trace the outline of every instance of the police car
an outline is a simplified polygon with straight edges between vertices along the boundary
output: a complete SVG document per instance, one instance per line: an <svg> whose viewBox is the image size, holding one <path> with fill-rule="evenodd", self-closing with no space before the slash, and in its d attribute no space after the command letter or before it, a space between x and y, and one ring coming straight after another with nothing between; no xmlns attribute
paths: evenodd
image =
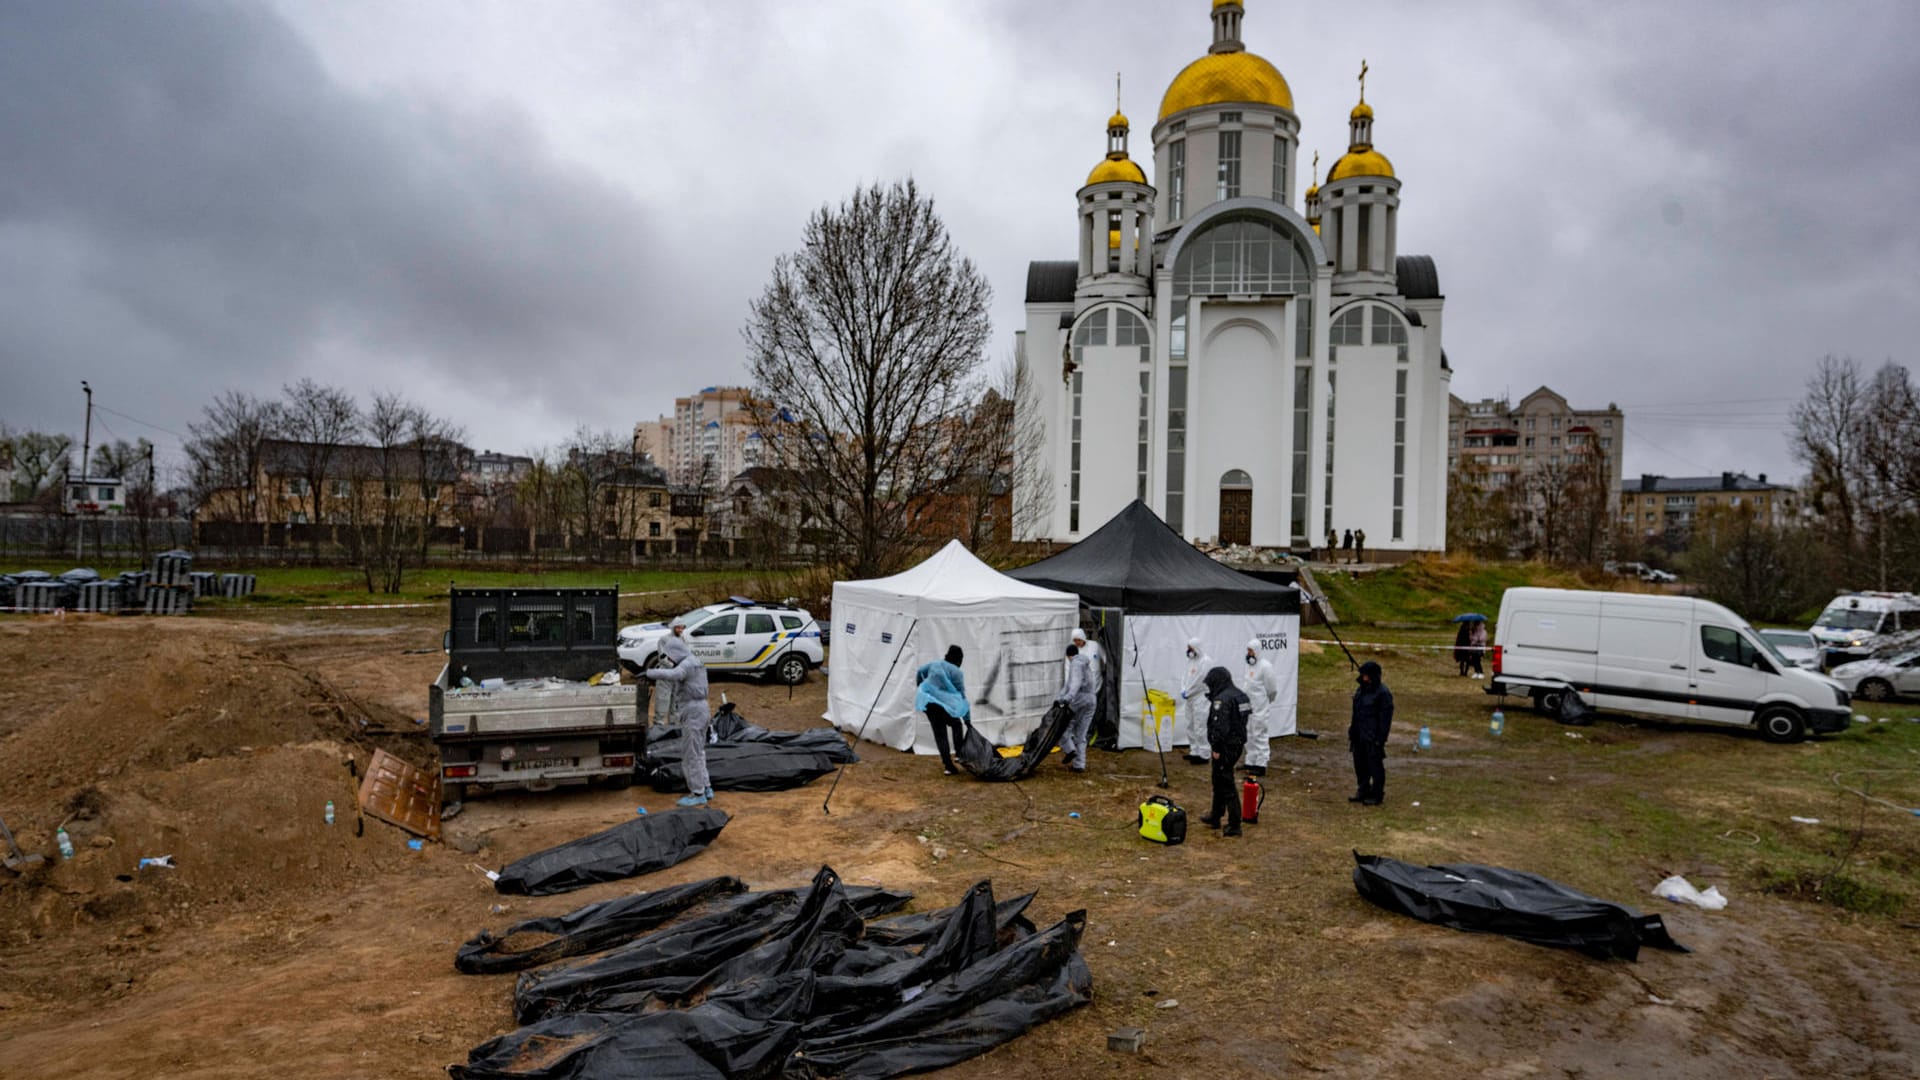
<svg viewBox="0 0 1920 1080"><path fill-rule="evenodd" d="M821 628L808 611L788 604L761 602L738 596L685 613L680 619L686 624L685 639L691 650L711 671L771 677L789 685L803 682L809 669L820 666L825 659ZM635 674L654 662L671 627L671 622L631 625L620 630L617 651L623 666Z"/></svg>

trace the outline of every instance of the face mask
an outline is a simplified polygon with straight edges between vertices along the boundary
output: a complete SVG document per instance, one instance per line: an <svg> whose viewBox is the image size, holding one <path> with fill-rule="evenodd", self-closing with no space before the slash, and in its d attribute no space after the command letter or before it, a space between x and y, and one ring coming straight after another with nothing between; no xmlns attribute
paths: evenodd
<svg viewBox="0 0 1920 1080"><path fill-rule="evenodd" d="M1190 660L1197 659L1197 654L1192 649L1188 649L1186 653L1187 656Z"/></svg>
<svg viewBox="0 0 1920 1080"><path fill-rule="evenodd" d="M1252 666L1256 664L1257 658L1254 654L1248 654L1245 659L1248 666Z"/></svg>

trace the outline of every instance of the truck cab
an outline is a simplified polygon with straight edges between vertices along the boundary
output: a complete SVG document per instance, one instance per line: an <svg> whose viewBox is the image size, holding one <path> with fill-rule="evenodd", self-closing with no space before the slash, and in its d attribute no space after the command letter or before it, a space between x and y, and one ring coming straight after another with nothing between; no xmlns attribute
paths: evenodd
<svg viewBox="0 0 1920 1080"><path fill-rule="evenodd" d="M622 685L616 648L618 589L454 589L450 593L450 623L442 641L448 662L429 689L431 737L440 751L443 798L454 802L475 788L512 787L538 790L599 780L618 787L630 783L644 749L647 684Z"/></svg>

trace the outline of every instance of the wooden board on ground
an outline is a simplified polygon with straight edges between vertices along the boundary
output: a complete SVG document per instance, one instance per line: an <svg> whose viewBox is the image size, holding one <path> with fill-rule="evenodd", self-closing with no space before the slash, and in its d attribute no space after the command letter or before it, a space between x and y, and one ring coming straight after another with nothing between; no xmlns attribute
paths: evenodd
<svg viewBox="0 0 1920 1080"><path fill-rule="evenodd" d="M377 750L367 770L358 794L358 803L362 811L411 833L438 841L441 834L441 788L437 772L431 773L409 764L383 750Z"/></svg>

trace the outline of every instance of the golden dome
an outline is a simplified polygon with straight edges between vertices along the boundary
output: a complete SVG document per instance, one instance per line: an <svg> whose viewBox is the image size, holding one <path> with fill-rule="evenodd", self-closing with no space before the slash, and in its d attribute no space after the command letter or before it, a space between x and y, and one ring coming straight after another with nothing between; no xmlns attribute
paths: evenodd
<svg viewBox="0 0 1920 1080"><path fill-rule="evenodd" d="M1376 177L1393 178L1395 174L1389 160L1377 151L1369 148L1364 150L1351 150L1339 159L1328 174L1328 183L1354 177Z"/></svg>
<svg viewBox="0 0 1920 1080"><path fill-rule="evenodd" d="M1122 157L1118 158L1109 157L1098 164L1089 175L1086 184L1090 185L1108 182L1128 182L1142 184L1147 184L1146 176L1140 166L1129 158Z"/></svg>
<svg viewBox="0 0 1920 1080"><path fill-rule="evenodd" d="M1212 5L1212 9L1217 10L1230 4L1235 5L1241 5L1241 0L1213 0Z"/></svg>
<svg viewBox="0 0 1920 1080"><path fill-rule="evenodd" d="M1128 128L1130 125L1128 119L1123 113L1117 111L1109 120L1107 126L1110 128Z"/></svg>
<svg viewBox="0 0 1920 1080"><path fill-rule="evenodd" d="M1372 108L1363 101L1356 105L1350 114L1350 119L1372 119L1374 115Z"/></svg>
<svg viewBox="0 0 1920 1080"><path fill-rule="evenodd" d="M1292 110L1293 104L1290 87L1279 71L1265 59L1245 51L1208 53L1193 62L1177 75L1164 95L1159 114L1161 119L1191 108L1222 103L1260 104Z"/></svg>
<svg viewBox="0 0 1920 1080"><path fill-rule="evenodd" d="M1312 200L1318 197L1320 189L1317 183L1310 186L1306 191L1304 197L1307 200Z"/></svg>

